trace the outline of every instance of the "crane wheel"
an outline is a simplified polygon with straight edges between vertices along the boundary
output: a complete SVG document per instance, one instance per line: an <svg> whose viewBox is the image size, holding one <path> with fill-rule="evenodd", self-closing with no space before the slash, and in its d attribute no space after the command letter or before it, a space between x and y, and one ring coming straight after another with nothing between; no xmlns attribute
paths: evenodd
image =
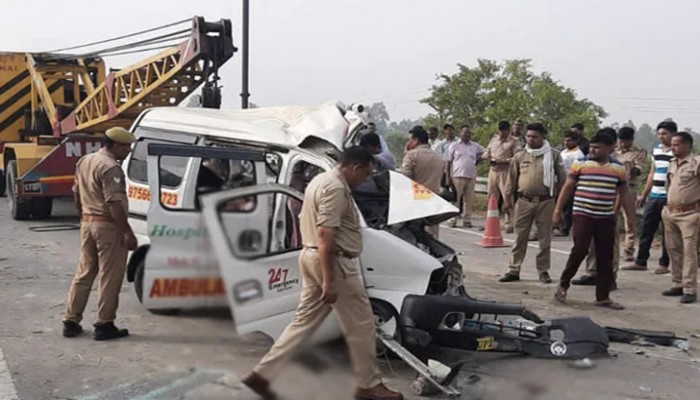
<svg viewBox="0 0 700 400"><path fill-rule="evenodd" d="M31 200L31 213L33 218L41 220L50 218L52 213L53 203L53 198L49 197L43 197Z"/></svg>
<svg viewBox="0 0 700 400"><path fill-rule="evenodd" d="M8 203L11 215L14 220L28 220L31 215L31 211L32 203L17 197L16 189L17 169L17 164L16 160L8 161L5 179Z"/></svg>

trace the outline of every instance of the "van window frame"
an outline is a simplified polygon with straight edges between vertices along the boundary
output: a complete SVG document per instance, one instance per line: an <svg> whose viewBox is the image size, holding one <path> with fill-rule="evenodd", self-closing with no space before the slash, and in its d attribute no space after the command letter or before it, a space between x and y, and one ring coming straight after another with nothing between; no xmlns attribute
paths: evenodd
<svg viewBox="0 0 700 400"><path fill-rule="evenodd" d="M132 181L139 184L148 185L148 170L147 165L148 161L148 143L191 145L195 145L198 139L198 135L189 134L185 132L178 132L160 129L144 127L139 127L135 129L135 134L138 138L132 150L126 170L126 176ZM145 157L136 161L145 163L146 179L144 180L139 177L134 177L131 170L136 148L140 148L145 146ZM186 159L184 166L184 171L177 186L161 185L163 187L170 190L178 190L182 187L187 170L189 167L190 160ZM159 158L159 167L161 161Z"/></svg>

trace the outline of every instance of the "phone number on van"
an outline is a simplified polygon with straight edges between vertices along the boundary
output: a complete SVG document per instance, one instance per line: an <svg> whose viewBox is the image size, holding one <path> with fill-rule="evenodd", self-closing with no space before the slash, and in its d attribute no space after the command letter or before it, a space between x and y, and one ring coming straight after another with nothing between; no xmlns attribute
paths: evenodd
<svg viewBox="0 0 700 400"><path fill-rule="evenodd" d="M128 197L135 200L151 201L151 193L149 188L140 187L132 186L128 186ZM161 195L161 203L168 206L176 206L178 202L178 194L170 192L162 192Z"/></svg>

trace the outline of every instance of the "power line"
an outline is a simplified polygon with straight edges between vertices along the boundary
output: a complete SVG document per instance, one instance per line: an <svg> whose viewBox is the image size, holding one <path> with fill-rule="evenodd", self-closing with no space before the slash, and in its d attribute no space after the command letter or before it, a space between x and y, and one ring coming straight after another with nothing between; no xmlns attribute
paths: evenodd
<svg viewBox="0 0 700 400"><path fill-rule="evenodd" d="M81 48L88 47L95 45L123 39L132 37L151 32L163 29L181 24L192 20L190 18L178 21L164 25L133 33L113 38L98 41L86 44L75 46L54 50L48 51L51 53L59 52Z"/></svg>

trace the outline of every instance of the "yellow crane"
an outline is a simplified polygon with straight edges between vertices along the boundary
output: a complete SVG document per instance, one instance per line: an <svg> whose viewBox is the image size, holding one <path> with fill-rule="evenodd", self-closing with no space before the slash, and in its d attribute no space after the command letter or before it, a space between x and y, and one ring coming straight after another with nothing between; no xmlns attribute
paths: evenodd
<svg viewBox="0 0 700 400"><path fill-rule="evenodd" d="M159 106L176 106L201 86L204 107L220 107L217 69L233 56L237 49L233 45L231 21L226 19L209 23L200 16L143 31L75 47L40 53L0 53L0 195L6 192L13 219L48 218L51 214L53 197L70 196L76 162L80 156L100 149L104 130L117 126L128 128L144 109ZM123 69L107 72L103 57L154 51L158 53ZM105 44L147 34L147 38L80 54L69 54L65 51ZM172 31L186 24L190 26Z"/></svg>

